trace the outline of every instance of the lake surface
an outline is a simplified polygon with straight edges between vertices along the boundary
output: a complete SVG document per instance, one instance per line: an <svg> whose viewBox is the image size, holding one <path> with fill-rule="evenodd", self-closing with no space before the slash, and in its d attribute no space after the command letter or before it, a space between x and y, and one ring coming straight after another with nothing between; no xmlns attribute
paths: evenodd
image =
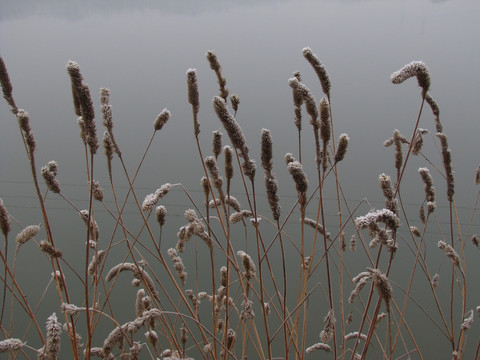
<svg viewBox="0 0 480 360"><path fill-rule="evenodd" d="M292 91L287 81L297 69L318 101L323 95L317 77L302 55L302 48L309 46L326 67L332 84L331 97L335 134L348 133L351 139L346 158L339 166L342 188L352 208L366 197L370 202L361 206L354 216L364 215L371 207L383 208L383 200L377 177L384 172L395 178L394 149L382 146L396 128L409 140L422 102L414 78L399 86L391 83L389 75L414 59L427 63L432 81L430 94L439 103L441 120L451 148L456 187L455 197L469 261L469 311L479 305L478 252L468 238L479 232L478 215L472 215L478 190L474 182L479 156L480 115L478 109L480 74L479 20L480 3L474 0L308 1L101 1L3 1L0 5L0 52L9 71L17 104L29 113L37 144L37 167L55 159L59 164L59 178L63 193L81 209L88 207L84 154L74 113L66 65L69 60L77 61L94 98L99 134L103 132L99 107L99 88L110 88L116 136L129 171L133 175L153 132L153 121L163 108L168 108L173 116L155 138L135 185L140 200L166 182L183 184L198 204L204 201L199 179L203 173L193 134L191 108L187 100L186 70L197 68L200 94L200 139L205 155L210 151L211 132L222 127L212 107L212 97L218 94L216 79L205 58L206 50L213 50L217 55L230 92L240 95L240 104L237 119L245 134L252 158L257 160L257 186L263 194L263 172L260 166L260 134L263 127L271 130L274 144L274 171L279 181L279 192L285 214L296 201L295 188L282 157L289 151L298 157L297 137L293 119ZM12 227L15 235L25 225L43 223L32 184L27 160L16 122L3 100L0 104L0 195L9 211L21 224ZM422 157L412 157L409 161L402 187L403 202L408 211L416 213L425 193L417 169L425 165L431 169L437 191L438 223L448 231L448 203L441 175ZM49 194L47 203L59 246L67 257L75 257L84 242L82 225L74 209L53 194ZM33 246L25 246L19 260L19 276L33 298L37 298L46 284L51 270L48 263ZM164 247L175 245L178 228L184 224L183 211L193 205L177 188L163 203L169 211L168 225L163 231ZM307 117L304 111L302 160L311 183L315 184L314 143ZM423 349L438 348L437 356L449 358L449 346L438 346L439 333L419 340ZM330 209L325 223L337 224L335 188L329 185L325 194ZM107 212L98 205L97 219L107 240L114 225ZM425 136L425 154L441 169L441 160L431 134ZM426 256L434 258L440 255L435 245L445 234L432 226ZM468 337L468 358L472 358L480 332L480 322L477 315ZM105 159L100 150L96 162L96 177L107 188L108 179ZM394 259L395 272L408 274L412 253ZM419 126L435 133L434 117L426 107ZM123 195L129 189L119 164L115 163L117 188ZM54 303L43 306L41 320L59 309ZM268 203L261 198L259 213L269 214ZM237 180L232 194L242 198L241 183ZM411 327L421 329L426 320L419 311L420 321ZM362 271L364 264L359 260L353 269ZM442 267L441 261L434 261L434 272ZM110 194L105 202L113 209L114 204ZM133 205L126 213L134 217L136 212ZM433 350L423 353L426 358L434 357ZM348 238L354 232L351 226L345 230ZM315 329L313 340L317 342L319 329ZM290 222L298 222L298 213ZM326 313L317 315L320 322Z"/></svg>

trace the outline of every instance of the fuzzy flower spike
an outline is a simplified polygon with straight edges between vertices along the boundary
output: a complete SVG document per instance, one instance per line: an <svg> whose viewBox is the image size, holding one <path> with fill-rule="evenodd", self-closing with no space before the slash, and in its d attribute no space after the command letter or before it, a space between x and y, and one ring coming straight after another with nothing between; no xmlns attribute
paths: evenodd
<svg viewBox="0 0 480 360"><path fill-rule="evenodd" d="M391 79L392 83L396 84L400 84L409 78L414 76L417 78L418 84L422 89L422 94L424 98L430 86L430 78L429 74L428 69L424 62L420 61L413 61L410 63L405 65L399 70L395 72L391 75Z"/></svg>

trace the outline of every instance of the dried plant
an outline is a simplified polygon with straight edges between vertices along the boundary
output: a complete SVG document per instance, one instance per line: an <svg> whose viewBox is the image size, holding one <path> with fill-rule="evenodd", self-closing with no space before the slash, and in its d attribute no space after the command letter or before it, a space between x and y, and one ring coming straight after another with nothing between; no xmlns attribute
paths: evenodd
<svg viewBox="0 0 480 360"><path fill-rule="evenodd" d="M156 133L163 128L172 115L165 107L153 121L153 135L132 177L113 134L113 112L108 88L100 88L100 109L104 129L103 146L108 168L107 182L101 177L94 100L76 62L68 62L75 120L80 128L88 190L88 206L84 211L77 208L78 199L70 199L55 160L38 170L36 163L37 146L29 114L15 103L12 84L4 61L0 57L0 81L5 99L17 121L31 172L42 220L20 219L6 209L18 209L0 198L0 226L6 244L0 251L2 264L3 301L0 325L4 335L0 349L12 358L161 359L306 359L308 354L321 349L334 359L428 357L431 349L425 346L425 338L433 339L456 360L479 357L478 327L474 315L480 308L472 306L473 273L470 259L478 253L479 241L474 231L477 203L465 230L462 206L456 201L452 153L440 117L439 106L429 93L432 87L428 68L422 61L413 61L392 74L390 80L397 85L414 76L421 89L422 102L408 140L397 128L384 145L393 147L394 177L382 172L378 177L379 195L384 197L384 205L376 210L363 193L363 179L355 179L363 200L352 200L340 171L348 164L349 135L334 130L334 102L328 70L308 46L301 53L316 74L322 89L319 103L297 70L288 82L293 109L296 152L284 155L286 166L276 171L293 177L293 183L280 184L274 172L273 131L261 129L259 150L264 177L256 180L256 165L240 125L239 94L230 95L217 55L209 50L205 56L218 81L219 94L213 98L214 125L207 121L202 126L213 129L207 156L202 155L199 119L201 115L197 69L187 69L187 102L192 106L193 130L201 165L199 190L167 182L141 200L137 177ZM52 269L46 273L47 286L39 300L30 294L23 271L15 271L33 242L47 256L39 256L28 268L28 276L37 281L36 262L45 261ZM63 201L83 219L73 218L67 233L57 233L57 219L48 212L54 198ZM402 185L410 171L410 154L416 155L423 189L418 186L421 197L413 197ZM424 103L428 104L435 118L436 138L419 126ZM128 188L124 195L114 170L118 159ZM302 132L302 107L309 116L314 133ZM168 223L166 206L157 204L174 188L178 189L169 201ZM9 233L16 231L15 252L8 248ZM435 173L437 189L446 188L446 197L439 196L428 167ZM71 243L84 246L84 252L72 254ZM46 309L49 315L46 330L39 319ZM421 331L416 328L417 309L423 314ZM475 173L474 184L480 184L480 166ZM134 277L126 282L121 273L128 271ZM426 287L426 295L414 292L418 286ZM420 207L420 213L409 211L412 203ZM225 139L218 128L218 120L228 135ZM190 204L180 210L182 195ZM431 154L431 138L435 144L438 153ZM24 312L30 323L20 320L19 313ZM263 191L257 191L258 181L264 181ZM36 175L41 174L46 183L40 184ZM440 239L436 244L430 241L433 235ZM423 331L431 324L432 335ZM157 168L163 178L163 163ZM176 224L183 214L185 224ZM43 224L21 226L22 222ZM353 277L360 265L364 270ZM314 181L309 172L318 172ZM442 251L430 252L435 245ZM45 240L34 240L41 233Z"/></svg>

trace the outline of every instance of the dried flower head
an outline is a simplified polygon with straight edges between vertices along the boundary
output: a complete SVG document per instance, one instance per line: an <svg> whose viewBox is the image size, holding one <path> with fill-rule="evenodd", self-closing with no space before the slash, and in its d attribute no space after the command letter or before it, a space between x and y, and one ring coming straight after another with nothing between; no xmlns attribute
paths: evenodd
<svg viewBox="0 0 480 360"><path fill-rule="evenodd" d="M39 246L41 251L54 258L58 258L62 257L62 252L58 249L55 248L49 241L43 240L41 242L40 240Z"/></svg>
<svg viewBox="0 0 480 360"><path fill-rule="evenodd" d="M400 84L409 78L414 76L417 78L418 84L423 90L423 97L429 89L430 85L430 78L429 74L428 69L424 62L420 61L413 61L406 65L396 72L392 73L391 78L392 83L396 84Z"/></svg>
<svg viewBox="0 0 480 360"><path fill-rule="evenodd" d="M13 95L13 89L6 66L2 57L0 55L0 82L2 89L4 98L11 107L11 111L15 114L17 110L17 107L14 100Z"/></svg>
<svg viewBox="0 0 480 360"><path fill-rule="evenodd" d="M429 104L433 114L435 117L436 128L436 132L439 133L443 132L443 126L440 121L439 116L439 109L438 105L434 99L427 93L425 97L425 101Z"/></svg>
<svg viewBox="0 0 480 360"><path fill-rule="evenodd" d="M268 201L272 212L273 219L277 221L280 217L281 208L279 204L280 199L277 193L278 191L278 182L273 174L265 175L265 184Z"/></svg>
<svg viewBox="0 0 480 360"><path fill-rule="evenodd" d="M294 106L294 112L295 116L294 121L296 127L299 132L302 130L302 119L301 106L303 103L303 97L300 92L293 88L292 89L293 100ZM297 71L293 73L294 77L300 82L302 81L301 78L300 72Z"/></svg>
<svg viewBox="0 0 480 360"><path fill-rule="evenodd" d="M148 212L152 210L155 206L160 198L164 197L171 189L173 185L169 183L165 183L153 193L146 196L142 204L142 207L143 211Z"/></svg>
<svg viewBox="0 0 480 360"><path fill-rule="evenodd" d="M272 170L273 166L272 157L273 159L273 144L270 130L266 129L262 129L261 142L261 155L262 167L263 167L265 171L269 172Z"/></svg>
<svg viewBox="0 0 480 360"><path fill-rule="evenodd" d="M323 92L330 98L330 93L331 85L329 77L327 71L325 67L318 58L312 51L309 47L305 47L302 51L303 55L312 66L318 77L320 81L322 88Z"/></svg>
<svg viewBox="0 0 480 360"><path fill-rule="evenodd" d="M243 219L247 217L251 217L253 215L251 211L247 210L243 210L239 212L236 212L230 215L230 222L233 223L237 223L241 221Z"/></svg>
<svg viewBox="0 0 480 360"><path fill-rule="evenodd" d="M295 161L296 161L292 153L286 153L284 158L287 164L287 165L292 162Z"/></svg>
<svg viewBox="0 0 480 360"><path fill-rule="evenodd" d="M165 224L166 220L167 211L165 207L166 206L161 205L156 207L156 214L157 222L158 222L160 226L163 226Z"/></svg>
<svg viewBox="0 0 480 360"><path fill-rule="evenodd" d="M115 148L110 135L108 131L105 131L103 136L103 140L104 154L106 155L108 163L109 171L111 174L111 161L113 158L113 153L115 152Z"/></svg>
<svg viewBox="0 0 480 360"><path fill-rule="evenodd" d="M81 312L86 311L86 308L84 307L79 307L73 304L63 303L61 305L62 313L63 313L68 316L74 316Z"/></svg>
<svg viewBox="0 0 480 360"><path fill-rule="evenodd" d="M228 145L227 144L224 148L225 168L225 177L230 180L232 179L234 174L233 159L233 149Z"/></svg>
<svg viewBox="0 0 480 360"><path fill-rule="evenodd" d="M22 340L14 338L11 338L0 341L0 353L18 350L22 348L26 343L21 341Z"/></svg>
<svg viewBox="0 0 480 360"><path fill-rule="evenodd" d="M320 341L324 343L326 343L330 341L330 340L333 336L335 330L335 326L336 320L333 309L330 309L327 315L325 316L324 321L325 324L323 329L320 334Z"/></svg>
<svg viewBox="0 0 480 360"><path fill-rule="evenodd" d="M92 259L89 264L88 269L88 271L89 275L95 278L99 264L100 264L106 254L106 250L99 250L94 254L92 255Z"/></svg>
<svg viewBox="0 0 480 360"><path fill-rule="evenodd" d="M238 105L240 104L240 100L238 95L236 94L232 94L230 97L231 104L233 109L235 113L236 114L238 110Z"/></svg>
<svg viewBox="0 0 480 360"><path fill-rule="evenodd" d="M256 273L256 268L251 258L248 254L243 251L238 251L237 254L242 259L242 263L245 270L244 274L246 279L249 280L255 277Z"/></svg>
<svg viewBox="0 0 480 360"><path fill-rule="evenodd" d="M429 169L424 167L425 168L419 168L418 171L425 185L425 198L427 202L434 202L435 200L435 188L433 185L433 181L429 171Z"/></svg>
<svg viewBox="0 0 480 360"><path fill-rule="evenodd" d="M342 133L339 138L338 146L335 155L334 159L335 163L337 163L343 160L346 154L348 145L350 139L347 133Z"/></svg>
<svg viewBox="0 0 480 360"><path fill-rule="evenodd" d="M57 163L54 161L50 161L47 166L42 167L41 170L42 175L49 190L55 193L60 193L60 188L58 180L56 178L58 168L57 167Z"/></svg>
<svg viewBox="0 0 480 360"><path fill-rule="evenodd" d="M89 232L90 236L95 240L98 240L99 234L99 229L96 221L89 215L89 211L85 209L80 211L80 216L84 222L86 226L88 226L90 220Z"/></svg>
<svg viewBox="0 0 480 360"><path fill-rule="evenodd" d="M294 180L301 204L304 206L306 203L306 194L308 187L308 182L305 174L303 170L300 162L296 161L293 161L287 164L288 169Z"/></svg>
<svg viewBox="0 0 480 360"><path fill-rule="evenodd" d="M394 193L391 181L391 177L383 173L379 175L379 180L380 186L386 199L385 204L385 205L387 209L393 211L391 212L397 213L398 211L397 205L397 201L394 195Z"/></svg>
<svg viewBox="0 0 480 360"><path fill-rule="evenodd" d="M309 347L305 350L307 354L309 354L316 350L322 350L327 352L331 352L332 351L330 346L328 344L322 343L317 343Z"/></svg>
<svg viewBox="0 0 480 360"><path fill-rule="evenodd" d="M367 341L367 335L357 332L351 332L353 333L346 334L344 338L345 341L353 339L360 339L365 341L366 339Z"/></svg>
<svg viewBox="0 0 480 360"><path fill-rule="evenodd" d="M155 289L154 283L150 276L146 271L134 264L125 262L126 263L121 263L115 266L107 273L106 280L110 281L118 276L120 272L127 271L131 271L134 277L135 278L143 282L148 289L150 294L157 298L158 295Z"/></svg>
<svg viewBox="0 0 480 360"><path fill-rule="evenodd" d="M182 285L184 286L187 278L187 272L185 271L185 267L182 260L180 256L178 256L177 251L173 248L168 249L168 254L172 260L173 261L175 270L176 270L180 280L181 280Z"/></svg>
<svg viewBox="0 0 480 360"><path fill-rule="evenodd" d="M154 122L154 130L156 131L161 130L166 123L169 119L171 115L170 111L168 111L165 107L158 115Z"/></svg>
<svg viewBox="0 0 480 360"><path fill-rule="evenodd" d="M147 342L153 346L156 346L159 340L158 334L153 330L149 330L144 334L147 340Z"/></svg>
<svg viewBox="0 0 480 360"><path fill-rule="evenodd" d="M454 201L453 200L454 190L454 175L451 163L451 151L448 146L447 136L443 133L437 133L436 136L440 139L442 156L445 173L447 181L447 197L450 202Z"/></svg>
<svg viewBox="0 0 480 360"><path fill-rule="evenodd" d="M62 330L61 324L57 320L56 314L54 313L47 319L46 326L47 332L45 350L46 354L49 359L57 359L59 354L60 346L60 337Z"/></svg>
<svg viewBox="0 0 480 360"><path fill-rule="evenodd" d="M11 229L10 222L10 220L8 212L4 204L2 199L0 199L0 226L2 233L6 238Z"/></svg>
<svg viewBox="0 0 480 360"><path fill-rule="evenodd" d="M316 103L316 101L311 92L310 89L301 82L295 77L289 79L288 83L289 83L290 87L301 95L305 103L307 112L311 118L310 123L315 127L319 126L318 120L319 116L319 112Z"/></svg>
<svg viewBox="0 0 480 360"><path fill-rule="evenodd" d="M197 138L200 131L200 126L198 122L197 116L200 108L199 98L198 83L196 73L196 69L191 68L187 70L187 80L188 96L188 100L192 107L194 127L194 133Z"/></svg>
<svg viewBox="0 0 480 360"><path fill-rule="evenodd" d="M103 189L100 186L99 181L94 180L93 183L93 197L98 201L102 202L104 197L103 193ZM89 182L89 187L92 187L92 182Z"/></svg>
<svg viewBox="0 0 480 360"><path fill-rule="evenodd" d="M220 89L220 96L225 100L227 99L229 91L226 87L226 80L221 74L221 67L216 55L213 51L210 50L206 52L206 57L210 65L210 68L215 71L217 77L217 81L219 85Z"/></svg>
<svg viewBox="0 0 480 360"><path fill-rule="evenodd" d="M16 237L17 246L19 247L21 246L38 234L41 228L41 225L30 225L23 229Z"/></svg>
<svg viewBox="0 0 480 360"><path fill-rule="evenodd" d="M328 143L331 137L330 120L329 102L326 98L322 98L320 102L320 117L321 121L320 126L320 136L324 144L324 146Z"/></svg>
<svg viewBox="0 0 480 360"><path fill-rule="evenodd" d="M212 140L212 152L214 155L217 160L219 155L220 155L222 148L222 134L219 129L212 132L213 135Z"/></svg>
<svg viewBox="0 0 480 360"><path fill-rule="evenodd" d="M254 180L256 167L254 161L249 158L249 149L242 131L237 122L229 112L226 102L221 96L215 96L213 100L213 105L217 115L226 131L234 148L239 150L241 156L244 160L242 166L244 174L252 181Z"/></svg>
<svg viewBox="0 0 480 360"><path fill-rule="evenodd" d="M386 209L380 209L382 210L372 211L367 214L368 215L358 217L355 219L355 223L359 229L369 228L372 225L378 222L382 222L386 224L389 228L394 229L398 228L400 221L397 215L390 210Z"/></svg>
<svg viewBox="0 0 480 360"><path fill-rule="evenodd" d="M410 230L413 235L417 237L421 237L421 233L419 229L417 228L419 227L414 226L410 226Z"/></svg>
<svg viewBox="0 0 480 360"><path fill-rule="evenodd" d="M370 275L374 284L377 289L380 298L384 300L388 311L389 311L390 307L390 301L392 297L392 289L388 279L385 274L383 274L377 269L368 268Z"/></svg>
<svg viewBox="0 0 480 360"><path fill-rule="evenodd" d="M439 241L437 245L451 261L451 262L461 270L462 270L460 266L460 258L458 254L453 247L443 241Z"/></svg>

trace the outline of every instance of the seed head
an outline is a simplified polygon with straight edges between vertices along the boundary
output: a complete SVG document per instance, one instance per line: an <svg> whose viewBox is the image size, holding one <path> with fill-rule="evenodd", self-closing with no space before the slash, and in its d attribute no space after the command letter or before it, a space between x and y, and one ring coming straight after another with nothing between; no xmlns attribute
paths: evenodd
<svg viewBox="0 0 480 360"><path fill-rule="evenodd" d="M156 209L157 222L162 226L165 224L167 212L165 206L161 205L159 206L157 206Z"/></svg>
<svg viewBox="0 0 480 360"><path fill-rule="evenodd" d="M391 78L392 83L396 84L400 84L409 78L414 76L417 77L418 84L422 89L425 95L429 89L430 85L430 78L427 66L421 61L413 61L406 65L396 72L392 73Z"/></svg>
<svg viewBox="0 0 480 360"><path fill-rule="evenodd" d="M0 341L0 353L6 352L9 351L13 351L21 349L26 343L23 342L19 339L14 338L10 338L5 340Z"/></svg>
<svg viewBox="0 0 480 360"><path fill-rule="evenodd" d="M318 58L312 51L309 47L305 47L302 51L303 55L312 66L318 77L320 81L322 88L323 92L330 98L330 91L331 85L327 71L325 67Z"/></svg>
<svg viewBox="0 0 480 360"><path fill-rule="evenodd" d="M10 225L10 221L8 211L7 211L2 199L0 199L0 226L2 233L6 238L7 236L11 229Z"/></svg>
<svg viewBox="0 0 480 360"><path fill-rule="evenodd" d="M23 229L16 237L17 246L19 247L21 246L38 234L41 228L41 225L30 225Z"/></svg>
<svg viewBox="0 0 480 360"><path fill-rule="evenodd" d="M61 324L57 320L56 314L54 312L47 320L46 325L47 333L45 349L46 354L49 359L57 359L60 348L60 337L62 330Z"/></svg>
<svg viewBox="0 0 480 360"><path fill-rule="evenodd" d="M155 131L161 130L166 123L169 119L171 115L169 111L165 108L159 113L159 114L155 120L154 123L154 127Z"/></svg>
<svg viewBox="0 0 480 360"><path fill-rule="evenodd" d="M339 138L339 141L336 153L334 159L335 163L337 163L343 160L347 151L348 144L350 139L347 133L342 133Z"/></svg>

